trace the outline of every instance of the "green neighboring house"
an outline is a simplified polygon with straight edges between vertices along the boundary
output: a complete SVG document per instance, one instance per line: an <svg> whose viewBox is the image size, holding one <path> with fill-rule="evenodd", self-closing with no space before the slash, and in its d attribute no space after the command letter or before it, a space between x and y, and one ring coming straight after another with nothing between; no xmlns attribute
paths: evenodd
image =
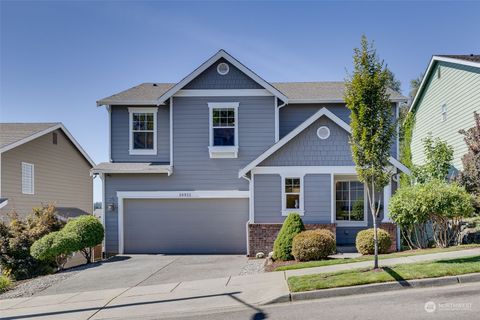
<svg viewBox="0 0 480 320"><path fill-rule="evenodd" d="M473 127L474 123L473 111L480 112L480 55L438 55L432 57L419 89L412 103L410 111L415 113L415 123L412 135L411 151L413 164L418 165L424 163L423 139L431 134L434 138L438 137L445 141L454 148L454 156L453 165L455 170L463 170L462 157L467 151L467 147L459 130Z"/></svg>

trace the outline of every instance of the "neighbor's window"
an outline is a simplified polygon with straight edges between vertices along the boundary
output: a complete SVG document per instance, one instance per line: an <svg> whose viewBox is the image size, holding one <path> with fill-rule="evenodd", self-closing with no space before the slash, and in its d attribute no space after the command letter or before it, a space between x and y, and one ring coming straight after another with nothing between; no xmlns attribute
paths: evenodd
<svg viewBox="0 0 480 320"><path fill-rule="evenodd" d="M29 163L22 162L22 193L25 194L34 194L34 165Z"/></svg>
<svg viewBox="0 0 480 320"><path fill-rule="evenodd" d="M364 191L364 186L361 182L352 180L353 181L337 181L335 185L336 199L336 221L364 221L365 214Z"/></svg>
<svg viewBox="0 0 480 320"><path fill-rule="evenodd" d="M447 119L447 105L445 104L444 103L441 107L441 109L442 121L446 121Z"/></svg>
<svg viewBox="0 0 480 320"><path fill-rule="evenodd" d="M301 199L301 178L293 177L285 177L284 180L284 195L283 199L284 203L283 207L284 211L290 211L294 212L301 213L302 208Z"/></svg>
<svg viewBox="0 0 480 320"><path fill-rule="evenodd" d="M156 120L157 108L149 108L147 109L143 108L139 109L135 108L129 108L130 116L130 154L156 154Z"/></svg>

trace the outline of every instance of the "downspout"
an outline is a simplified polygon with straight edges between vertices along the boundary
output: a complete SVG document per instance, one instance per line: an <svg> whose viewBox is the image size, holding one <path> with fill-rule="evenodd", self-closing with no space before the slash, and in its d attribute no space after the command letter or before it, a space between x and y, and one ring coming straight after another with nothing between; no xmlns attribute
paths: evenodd
<svg viewBox="0 0 480 320"><path fill-rule="evenodd" d="M250 194L249 199L249 218L246 223L246 239L247 253L247 257L251 256L250 255L249 242L249 224L254 222L253 221L253 214L252 210L253 202L253 195L252 197L253 191L253 185L252 187L253 182L251 178L248 178L246 175L241 176L249 182L249 190Z"/></svg>

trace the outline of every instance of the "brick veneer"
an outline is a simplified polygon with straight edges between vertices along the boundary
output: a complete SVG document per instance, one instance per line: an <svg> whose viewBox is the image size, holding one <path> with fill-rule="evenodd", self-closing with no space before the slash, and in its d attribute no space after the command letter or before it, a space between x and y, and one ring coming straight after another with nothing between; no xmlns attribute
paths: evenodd
<svg viewBox="0 0 480 320"><path fill-rule="evenodd" d="M389 249L389 252L393 252L397 251L397 228L396 224L392 223L381 223L379 227L384 230L388 232L392 241L392 243Z"/></svg>
<svg viewBox="0 0 480 320"><path fill-rule="evenodd" d="M249 252L250 256L255 256L256 253L261 252L267 254L273 250L273 244L276 238L278 233L282 226L283 225L279 223L275 224L257 223L259 224L249 224L249 231L248 235L249 239ZM315 229L327 229L331 231L335 236L336 228L336 224L305 224L305 228L308 230Z"/></svg>

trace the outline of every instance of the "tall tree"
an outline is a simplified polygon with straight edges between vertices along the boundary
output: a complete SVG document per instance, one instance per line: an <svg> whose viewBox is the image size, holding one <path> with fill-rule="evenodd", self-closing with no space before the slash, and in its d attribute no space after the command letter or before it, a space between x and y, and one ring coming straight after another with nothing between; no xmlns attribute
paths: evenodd
<svg viewBox="0 0 480 320"><path fill-rule="evenodd" d="M464 186L466 190L472 194L474 198L474 205L477 213L480 213L480 113L474 112L475 125L471 128L467 130L460 130L460 133L464 135L464 140L468 148L468 152L462 157L463 169L458 178L459 183Z"/></svg>
<svg viewBox="0 0 480 320"><path fill-rule="evenodd" d="M359 180L365 184L371 214L373 218L375 254L374 267L378 269L378 252L377 221L380 209L381 195L375 200L376 190L382 190L389 183L391 176L389 160L391 147L395 133L395 124L393 120L392 108L387 91L389 83L389 76L383 62L379 60L373 44L369 44L366 36L362 36L360 48L355 48L353 57L354 63L354 73L348 76L345 97L346 104L351 111L351 126L352 132L350 140L352 152Z"/></svg>
<svg viewBox="0 0 480 320"><path fill-rule="evenodd" d="M394 73L387 67L385 67L388 79L388 81L387 86L394 90L398 92L401 92L401 81L396 78Z"/></svg>
<svg viewBox="0 0 480 320"><path fill-rule="evenodd" d="M409 96L411 101L413 101L413 99L415 96L421 84L424 75L422 72L417 78L410 80L410 89Z"/></svg>

